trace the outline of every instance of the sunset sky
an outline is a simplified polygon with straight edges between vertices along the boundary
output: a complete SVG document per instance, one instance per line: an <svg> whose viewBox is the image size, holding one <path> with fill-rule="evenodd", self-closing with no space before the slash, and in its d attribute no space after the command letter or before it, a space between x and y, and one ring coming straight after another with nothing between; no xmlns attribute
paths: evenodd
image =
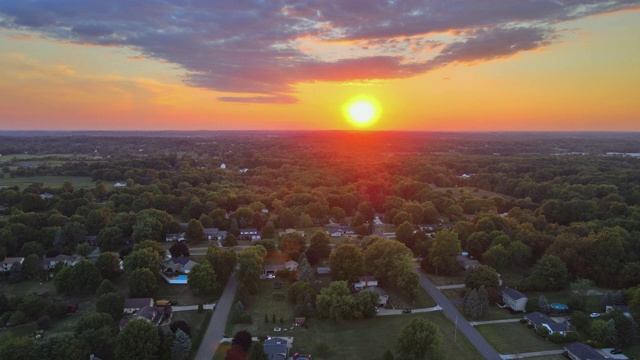
<svg viewBox="0 0 640 360"><path fill-rule="evenodd" d="M386 0L295 1L275 0L253 1L63 0L0 0L0 130L166 130L355 129L343 114L342 105L362 96L375 100L380 111L376 122L363 130L480 131L542 130L547 131L640 131L640 0L583 1L573 0L436 0L414 1Z"/></svg>

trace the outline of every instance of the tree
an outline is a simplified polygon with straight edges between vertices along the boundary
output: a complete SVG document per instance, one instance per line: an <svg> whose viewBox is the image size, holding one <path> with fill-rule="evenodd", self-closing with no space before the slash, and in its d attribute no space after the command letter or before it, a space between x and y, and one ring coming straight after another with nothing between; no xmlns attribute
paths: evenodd
<svg viewBox="0 0 640 360"><path fill-rule="evenodd" d="M75 285L73 281L71 272L72 272L71 268L67 266L63 266L56 274L54 280L54 284L58 293L65 294L71 293L73 290Z"/></svg>
<svg viewBox="0 0 640 360"><path fill-rule="evenodd" d="M115 285L109 280L108 279L104 279L99 286L96 291L96 295L98 296L109 293L116 293L117 289Z"/></svg>
<svg viewBox="0 0 640 360"><path fill-rule="evenodd" d="M93 250L93 247L90 245L86 243L80 243L82 244L78 244L75 249L75 253L83 257L87 257Z"/></svg>
<svg viewBox="0 0 640 360"><path fill-rule="evenodd" d="M364 254L365 260L365 269L376 277L382 284L395 287L401 289L407 295L414 297L417 293L416 289L418 286L418 277L415 272L412 252L404 244L397 241L372 237L372 244L367 247Z"/></svg>
<svg viewBox="0 0 640 360"><path fill-rule="evenodd" d="M216 275L217 280L221 284L225 283L235 269L237 262L237 257L235 249L219 249L215 246L210 246L207 251L205 258L211 265Z"/></svg>
<svg viewBox="0 0 640 360"><path fill-rule="evenodd" d="M0 344L0 359L23 360L29 360L33 359L34 348L34 344L32 340L25 336L23 337L17 337L6 339Z"/></svg>
<svg viewBox="0 0 640 360"><path fill-rule="evenodd" d="M397 345L399 358L419 360L435 357L439 352L442 345L442 334L437 325L423 318L414 318L403 329L398 339Z"/></svg>
<svg viewBox="0 0 640 360"><path fill-rule="evenodd" d="M269 359L264 351L264 348L261 342L255 342L251 345L248 356L247 360L267 360Z"/></svg>
<svg viewBox="0 0 640 360"><path fill-rule="evenodd" d="M329 287L323 288L320 294L317 298L317 304L316 306L317 316L322 319L328 319L332 322L337 323L352 319L362 317L356 311L354 298L350 296L348 286L346 281L332 281Z"/></svg>
<svg viewBox="0 0 640 360"><path fill-rule="evenodd" d="M460 242L456 233L444 228L436 234L434 241L429 253L429 258L431 265L436 271L436 273L447 274L453 274L457 272L459 268L459 266L456 260L456 256L461 252Z"/></svg>
<svg viewBox="0 0 640 360"><path fill-rule="evenodd" d="M329 262L333 279L338 280L354 281L364 272L364 255L354 244L344 244L337 247L330 257Z"/></svg>
<svg viewBox="0 0 640 360"><path fill-rule="evenodd" d="M139 319L135 319L128 322L117 336L114 357L119 360L127 360L131 359L142 360L154 360L160 341L158 333L154 325L146 321Z"/></svg>
<svg viewBox="0 0 640 360"><path fill-rule="evenodd" d="M39 257L41 257L45 254L44 247L39 242L33 241L29 241L31 242L26 242L22 247L20 251L22 257L26 257L30 255L31 254L35 254Z"/></svg>
<svg viewBox="0 0 640 360"><path fill-rule="evenodd" d="M122 273L120 266L120 258L118 254L114 252L101 252L97 258L95 264L103 278L108 279L113 279L118 276Z"/></svg>
<svg viewBox="0 0 640 360"><path fill-rule="evenodd" d="M262 273L264 258L266 251L262 246L252 246L242 250L238 257L238 268L237 275L239 286L250 294L256 294L259 290L258 282Z"/></svg>
<svg viewBox="0 0 640 360"><path fill-rule="evenodd" d="M605 320L596 319L592 321L589 333L591 340L595 342L597 347L605 347L611 344L612 334L612 330L609 326Z"/></svg>
<svg viewBox="0 0 640 360"><path fill-rule="evenodd" d="M288 255L290 259L298 259L301 253L306 250L306 240L302 235L297 232L291 232L283 235L278 242L278 246L280 251Z"/></svg>
<svg viewBox="0 0 640 360"><path fill-rule="evenodd" d="M480 311L481 306L479 297L476 289L472 288L472 289L468 290L465 295L463 299L463 309L466 315L473 319L480 319L481 315L480 316L481 309Z"/></svg>
<svg viewBox="0 0 640 360"><path fill-rule="evenodd" d="M209 261L205 260L203 262L196 264L188 274L187 277L187 283L189 287L195 295L211 295L218 285L216 282L216 275Z"/></svg>
<svg viewBox="0 0 640 360"><path fill-rule="evenodd" d="M371 318L376 316L376 311L378 307L379 301L379 295L377 292L370 290L359 291L355 298L355 304L356 310L353 314L360 314L364 318Z"/></svg>
<svg viewBox="0 0 640 360"><path fill-rule="evenodd" d="M540 295L540 296L538 299L538 305L539 311L540 311L546 314L550 312L551 310L550 306L548 302L548 301L544 295Z"/></svg>
<svg viewBox="0 0 640 360"><path fill-rule="evenodd" d="M396 233L396 240L402 243L408 247L408 248L412 248L415 243L413 238L414 230L413 225L409 221L405 221L397 228Z"/></svg>
<svg viewBox="0 0 640 360"><path fill-rule="evenodd" d="M41 261L39 256L33 253L25 258L22 265L22 273L25 278L30 278L37 274L40 270Z"/></svg>
<svg viewBox="0 0 640 360"><path fill-rule="evenodd" d="M611 313L611 320L613 320L617 337L617 344L621 347L626 347L630 346L634 344L637 336L634 332L634 324L632 318L625 316L623 311L616 309Z"/></svg>
<svg viewBox="0 0 640 360"><path fill-rule="evenodd" d="M171 256L176 258L184 256L189 258L190 254L189 249L185 242L181 241L177 241L176 243L169 248L169 253L170 251Z"/></svg>
<svg viewBox="0 0 640 360"><path fill-rule="evenodd" d="M8 282L11 284L15 284L22 281L24 277L23 274L22 268L22 264L19 262L14 262L11 267L10 273L8 278Z"/></svg>
<svg viewBox="0 0 640 360"><path fill-rule="evenodd" d="M304 253L300 256L297 276L297 280L306 281L312 284L315 279L315 276L313 270L306 257Z"/></svg>
<svg viewBox="0 0 640 360"><path fill-rule="evenodd" d="M150 249L143 249L139 250L136 250L132 252L124 258L123 263L124 270L129 273L133 272L133 271L138 269L145 268L149 269L154 274L158 273L160 269L161 258L158 253Z"/></svg>
<svg viewBox="0 0 640 360"><path fill-rule="evenodd" d="M71 268L71 280L74 284L74 292L82 294L93 294L96 290L102 281L102 277L96 265L87 260L82 260Z"/></svg>
<svg viewBox="0 0 640 360"><path fill-rule="evenodd" d="M309 249L312 249L318 252L318 255L323 258L329 257L331 253L331 244L329 235L325 231L318 230L311 236Z"/></svg>
<svg viewBox="0 0 640 360"><path fill-rule="evenodd" d="M509 261L509 253L505 247L501 244L496 244L498 245L493 246L482 255L483 262L492 267L498 271L504 271Z"/></svg>
<svg viewBox="0 0 640 360"><path fill-rule="evenodd" d="M245 330L242 330L235 333L233 338L232 341L232 345L239 346L245 353L249 351L249 349L251 346L252 342L252 338L251 333Z"/></svg>
<svg viewBox="0 0 640 360"><path fill-rule="evenodd" d="M186 333L179 329L175 333L175 338L171 347L171 352L173 360L183 360L187 358L191 349L192 345L191 339Z"/></svg>
<svg viewBox="0 0 640 360"><path fill-rule="evenodd" d="M191 219L188 223L185 233L185 237L186 241L192 243L201 241L204 237L204 229L199 220Z"/></svg>
<svg viewBox="0 0 640 360"><path fill-rule="evenodd" d="M151 297L157 292L158 288L157 280L155 276L149 269L145 268L141 268L135 270L130 273L128 277L129 289L129 296L133 298Z"/></svg>
<svg viewBox="0 0 640 360"><path fill-rule="evenodd" d="M476 289L483 285L488 288L497 288L499 283L499 276L495 269L489 266L485 265L480 265L475 269L468 273L465 277L465 284L466 288L471 288Z"/></svg>
<svg viewBox="0 0 640 360"><path fill-rule="evenodd" d="M229 232L222 240L222 245L225 247L233 247L239 244L236 236L232 233Z"/></svg>
<svg viewBox="0 0 640 360"><path fill-rule="evenodd" d="M99 248L103 251L116 251L120 249L124 244L123 239L123 233L121 229L115 226L109 226L104 228L98 233L96 241Z"/></svg>
<svg viewBox="0 0 640 360"><path fill-rule="evenodd" d="M118 320L123 313L124 299L120 297L116 292L112 292L101 295L97 298L96 307L96 311L109 314L114 320Z"/></svg>
<svg viewBox="0 0 640 360"><path fill-rule="evenodd" d="M557 257L553 255L545 255L541 258L540 258L534 267L528 280L531 287L534 289L542 291L553 290L560 290L568 286L569 274L565 264Z"/></svg>
<svg viewBox="0 0 640 360"><path fill-rule="evenodd" d="M191 337L191 330L189 325L183 320L177 320L172 322L169 326L171 331L174 333L179 330L183 331L184 333L190 337Z"/></svg>
<svg viewBox="0 0 640 360"><path fill-rule="evenodd" d="M393 360L395 359L393 354L388 348L384 353L382 359L383 360Z"/></svg>
<svg viewBox="0 0 640 360"><path fill-rule="evenodd" d="M87 233L85 227L81 223L77 222L69 222L62 227L60 231L60 239L59 250L65 250L68 252L72 251L78 245L86 240Z"/></svg>

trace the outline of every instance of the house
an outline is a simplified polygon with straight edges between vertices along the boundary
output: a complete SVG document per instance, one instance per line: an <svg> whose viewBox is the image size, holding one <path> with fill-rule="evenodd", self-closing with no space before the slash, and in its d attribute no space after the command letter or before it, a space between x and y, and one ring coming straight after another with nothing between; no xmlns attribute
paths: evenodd
<svg viewBox="0 0 640 360"><path fill-rule="evenodd" d="M353 287L354 287L356 291L358 291L371 287L376 287L378 286L378 282L376 278L372 276L364 276L360 277L359 282L353 283Z"/></svg>
<svg viewBox="0 0 640 360"><path fill-rule="evenodd" d="M163 263L164 270L170 270L174 272L178 272L188 274L190 271L197 263L193 261L188 257L181 256L183 257L172 257L168 260Z"/></svg>
<svg viewBox="0 0 640 360"><path fill-rule="evenodd" d="M590 346L580 342L576 342L569 345L565 346L566 355L569 359L576 360L590 360L611 359L603 355L599 352Z"/></svg>
<svg viewBox="0 0 640 360"><path fill-rule="evenodd" d="M628 305L616 305L612 306L606 306L606 313L610 313L616 310L620 310L626 317L630 317L631 316L630 312L629 307Z"/></svg>
<svg viewBox="0 0 640 360"><path fill-rule="evenodd" d="M220 232L218 228L204 228L203 231L203 239L206 240L216 240L220 239L219 236L219 232Z"/></svg>
<svg viewBox="0 0 640 360"><path fill-rule="evenodd" d="M121 181L114 183L114 187L126 187L128 183Z"/></svg>
<svg viewBox="0 0 640 360"><path fill-rule="evenodd" d="M525 295L518 291L510 288L506 288L501 291L502 299L505 305L515 311L519 311L524 312L526 311L526 304L528 299Z"/></svg>
<svg viewBox="0 0 640 360"><path fill-rule="evenodd" d="M297 271L298 267L298 262L291 260L290 260L286 262L285 263L284 265L287 270L292 271Z"/></svg>
<svg viewBox="0 0 640 360"><path fill-rule="evenodd" d="M316 274L323 275L330 274L331 272L331 268L329 267L317 267L316 272L318 273Z"/></svg>
<svg viewBox="0 0 640 360"><path fill-rule="evenodd" d="M270 265L265 265L264 267L263 274L266 275L275 275L276 272L279 271L285 270L286 268L284 264L272 264Z"/></svg>
<svg viewBox="0 0 640 360"><path fill-rule="evenodd" d="M271 338L264 341L263 346L267 359L272 360L286 360L288 352L288 344L287 340L280 338Z"/></svg>
<svg viewBox="0 0 640 360"><path fill-rule="evenodd" d="M239 239L255 241L261 240L261 235L259 231L257 229L253 228L249 228L245 229L240 229L240 232Z"/></svg>
<svg viewBox="0 0 640 360"><path fill-rule="evenodd" d="M146 306L153 306L153 298L127 298L124 302L124 312L128 314L132 314Z"/></svg>
<svg viewBox="0 0 640 360"><path fill-rule="evenodd" d="M119 325L121 330L125 325L131 321L138 320L145 321L157 326L164 320L165 316L165 309L163 308L151 306L144 306L144 307L136 311L131 318L125 318L121 320Z"/></svg>
<svg viewBox="0 0 640 360"><path fill-rule="evenodd" d="M241 173L245 173L250 169L246 168L243 168L238 171Z"/></svg>
<svg viewBox="0 0 640 360"><path fill-rule="evenodd" d="M295 317L294 320L294 325L297 326L304 326L306 319L305 317Z"/></svg>
<svg viewBox="0 0 640 360"><path fill-rule="evenodd" d="M167 234L165 238L165 241L169 242L178 241L185 241L185 234L184 232L182 233L175 233Z"/></svg>
<svg viewBox="0 0 640 360"><path fill-rule="evenodd" d="M10 271L13 266L15 262L22 264L24 260L24 257L8 257L1 261L0 264L0 272L6 272Z"/></svg>
<svg viewBox="0 0 640 360"><path fill-rule="evenodd" d="M226 167L227 167L225 163L222 163L220 166L221 169L226 169Z"/></svg>
<svg viewBox="0 0 640 360"><path fill-rule="evenodd" d="M58 263L61 263L68 266L74 266L82 259L79 257L62 254L56 255L58 256L48 258L44 258L41 264L42 269L46 271L53 270Z"/></svg>
<svg viewBox="0 0 640 360"><path fill-rule="evenodd" d="M478 267L480 264L477 260L468 258L468 257L464 255L465 253L456 256L456 260L460 266L466 270L472 270Z"/></svg>
<svg viewBox="0 0 640 360"><path fill-rule="evenodd" d="M379 297L378 306L382 307L386 306L388 301L389 297L388 293L383 289L378 287L371 287L366 290L368 290L377 292Z"/></svg>
<svg viewBox="0 0 640 360"><path fill-rule="evenodd" d="M42 193L44 194L40 194L40 198L43 199L49 199L53 198L53 195L50 193Z"/></svg>
<svg viewBox="0 0 640 360"><path fill-rule="evenodd" d="M566 321L559 323L555 321L549 317L545 314L538 312L534 312L525 315L525 320L537 330L539 328L546 328L550 334L558 333L559 334L565 336L567 332L571 331L571 325Z"/></svg>

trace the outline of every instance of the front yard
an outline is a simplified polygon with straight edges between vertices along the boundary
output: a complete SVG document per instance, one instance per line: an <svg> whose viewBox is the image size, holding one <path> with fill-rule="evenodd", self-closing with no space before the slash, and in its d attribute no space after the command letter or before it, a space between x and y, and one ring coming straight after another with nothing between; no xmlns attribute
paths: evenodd
<svg viewBox="0 0 640 360"><path fill-rule="evenodd" d="M489 344L495 348L498 353L503 354L524 353L529 352L551 350L558 350L563 348L563 345L550 342L536 334L534 329L530 329L524 324L518 322L514 323L508 323L481 325L475 327Z"/></svg>

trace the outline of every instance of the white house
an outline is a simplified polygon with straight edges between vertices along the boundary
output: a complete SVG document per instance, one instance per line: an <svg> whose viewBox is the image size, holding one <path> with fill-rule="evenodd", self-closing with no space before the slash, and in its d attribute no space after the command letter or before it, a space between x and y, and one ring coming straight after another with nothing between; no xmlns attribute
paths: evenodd
<svg viewBox="0 0 640 360"><path fill-rule="evenodd" d="M372 276L361 276L358 282L354 283L353 284L355 290L358 291L371 287L376 287L378 286L378 282L376 278Z"/></svg>
<svg viewBox="0 0 640 360"><path fill-rule="evenodd" d="M555 321L546 315L542 313L538 312L534 312L525 315L525 320L536 329L541 328L546 328L550 335L556 333L566 337L566 333L571 331L571 325L565 321L560 323Z"/></svg>
<svg viewBox="0 0 640 360"><path fill-rule="evenodd" d="M54 257L44 258L41 264L42 270L51 270L55 268L56 264L60 263L64 264L68 266L74 266L82 259L79 257L66 255L64 254L60 254Z"/></svg>
<svg viewBox="0 0 640 360"><path fill-rule="evenodd" d="M18 263L22 264L24 260L24 257L9 257L4 259L4 260L0 262L0 272L6 272L10 271L13 266L13 264L17 262Z"/></svg>
<svg viewBox="0 0 640 360"><path fill-rule="evenodd" d="M226 164L224 163L223 162L220 166L221 169L226 169Z"/></svg>
<svg viewBox="0 0 640 360"><path fill-rule="evenodd" d="M291 260L285 262L285 268L290 271L296 271L298 268L298 262Z"/></svg>
<svg viewBox="0 0 640 360"><path fill-rule="evenodd" d="M524 312L526 311L526 304L528 299L525 295L518 291L510 288L506 288L501 291L502 298L505 305L515 311L519 311Z"/></svg>

